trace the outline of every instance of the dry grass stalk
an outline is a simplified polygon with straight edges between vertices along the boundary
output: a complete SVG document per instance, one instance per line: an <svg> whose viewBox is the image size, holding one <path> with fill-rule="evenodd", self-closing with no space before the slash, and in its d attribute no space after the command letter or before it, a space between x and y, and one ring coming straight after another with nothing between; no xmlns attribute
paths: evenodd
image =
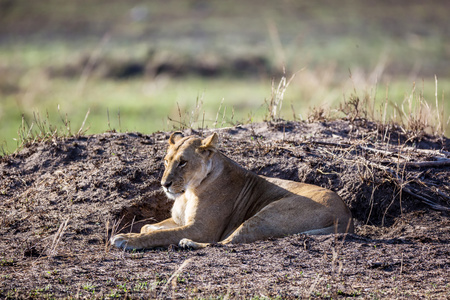
<svg viewBox="0 0 450 300"><path fill-rule="evenodd" d="M52 257L57 255L57 248L67 228L67 227L69 220L70 219L66 219L59 227L53 238L52 242L49 249L47 253L49 255L48 256Z"/></svg>
<svg viewBox="0 0 450 300"><path fill-rule="evenodd" d="M198 123L199 118L203 105L203 93L202 96L199 98L198 96L196 100L196 104L194 110L191 111L190 115L189 124L189 128L194 128L195 124Z"/></svg>
<svg viewBox="0 0 450 300"><path fill-rule="evenodd" d="M436 74L435 76L435 98L437 114L437 129L441 131L442 133L444 132L443 125L443 123L441 127L441 123L440 116L441 118L439 111L438 94L438 82ZM442 112L443 114L443 110L442 108Z"/></svg>
<svg viewBox="0 0 450 300"><path fill-rule="evenodd" d="M109 110L107 107L107 122L108 130L111 131L110 120L109 114Z"/></svg>
<svg viewBox="0 0 450 300"><path fill-rule="evenodd" d="M205 114L204 109L202 112L203 104L203 94L202 97L196 99L196 104L194 110L190 111L191 112L185 111L183 112L178 102L177 101L177 106L178 116L179 120L175 120L168 116L168 121L171 122L178 124L172 127L174 128L172 129L183 130L188 128L193 129L197 125L199 128L199 119L201 115L203 116L202 123L202 128L204 128L205 118Z"/></svg>
<svg viewBox="0 0 450 300"><path fill-rule="evenodd" d="M77 136L80 136L86 133L89 128L89 127L85 129L84 130L85 123L90 113L90 109L88 109L88 110L83 121L81 126L77 133Z"/></svg>
<svg viewBox="0 0 450 300"><path fill-rule="evenodd" d="M435 77L435 106L433 109L423 96L423 92L417 92L415 82L409 96L405 98L400 107L395 104L395 111L399 113L400 123L404 132L411 135L410 139L420 139L425 133L436 135L444 135L445 129L444 122L440 121L444 119L444 112L443 107L440 107L438 99L438 84L437 77ZM393 116L393 122L396 122L396 115Z"/></svg>
<svg viewBox="0 0 450 300"><path fill-rule="evenodd" d="M57 108L59 114L62 122L64 125L68 135L71 135L71 131L70 122L68 119L68 116L66 112L64 119L63 117L60 110L60 105L58 105Z"/></svg>
<svg viewBox="0 0 450 300"><path fill-rule="evenodd" d="M111 248L110 237L114 236L114 235L122 230L123 229L118 229L119 225L122 223L124 216L118 220L115 220L111 227L110 220L107 220L105 226L106 226L105 239L105 253L109 252L110 248Z"/></svg>
<svg viewBox="0 0 450 300"><path fill-rule="evenodd" d="M222 107L224 100L224 98L222 98L221 102L220 102L218 110L216 116L215 120L213 124L213 127L216 128L217 128L218 119L220 111Z"/></svg>
<svg viewBox="0 0 450 300"><path fill-rule="evenodd" d="M317 276L311 285L309 289L305 294L304 296L308 298L309 298L314 295L312 295L315 288L323 279L320 274L317 274Z"/></svg>
<svg viewBox="0 0 450 300"><path fill-rule="evenodd" d="M274 121L278 121L276 120L280 119L280 114L284 97L284 95L289 85L294 78L296 74L295 72L290 78L289 80L284 76L282 76L278 85L276 89L275 89L274 85L274 81L272 79L272 89L271 98L269 101L268 106L269 120Z"/></svg>
<svg viewBox="0 0 450 300"><path fill-rule="evenodd" d="M159 294L157 298L157 299L161 299L166 298L163 296L167 289L169 285L171 285L173 290L177 289L176 288L177 282L177 278L181 273L186 266L193 261L193 258L188 258L190 259L186 259L180 266L170 277L165 285Z"/></svg>

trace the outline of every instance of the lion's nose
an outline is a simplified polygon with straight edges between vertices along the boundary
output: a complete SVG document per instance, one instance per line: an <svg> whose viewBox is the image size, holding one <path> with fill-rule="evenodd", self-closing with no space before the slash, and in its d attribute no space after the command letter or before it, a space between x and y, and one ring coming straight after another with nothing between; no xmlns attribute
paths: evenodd
<svg viewBox="0 0 450 300"><path fill-rule="evenodd" d="M166 188L168 188L172 185L172 181L168 181L170 182L162 182L161 185Z"/></svg>

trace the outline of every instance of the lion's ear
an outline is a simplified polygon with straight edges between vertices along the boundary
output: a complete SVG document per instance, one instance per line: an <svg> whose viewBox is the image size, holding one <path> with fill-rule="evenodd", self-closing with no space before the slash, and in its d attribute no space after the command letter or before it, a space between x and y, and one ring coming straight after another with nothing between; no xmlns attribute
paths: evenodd
<svg viewBox="0 0 450 300"><path fill-rule="evenodd" d="M170 136L168 141L170 145L175 145L182 137L183 139L183 135L182 132L175 132L170 135L172 136Z"/></svg>
<svg viewBox="0 0 450 300"><path fill-rule="evenodd" d="M216 133L213 133L213 134L202 140L202 143L201 148L205 148L203 149L210 148L215 148L216 145L218 141L218 137Z"/></svg>

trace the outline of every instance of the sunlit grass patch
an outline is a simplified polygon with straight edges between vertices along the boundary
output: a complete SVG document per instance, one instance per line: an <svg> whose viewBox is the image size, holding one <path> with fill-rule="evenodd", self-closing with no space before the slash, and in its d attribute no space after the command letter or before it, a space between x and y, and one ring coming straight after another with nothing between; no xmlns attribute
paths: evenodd
<svg viewBox="0 0 450 300"><path fill-rule="evenodd" d="M80 128L88 110L90 112L84 128L90 133L99 133L107 130L128 131L139 131L145 133L149 133L160 130L171 130L177 124L169 122L168 118L179 119L179 114L194 110L197 102L201 103L201 114L205 113L205 125L211 126L223 100L223 109L227 110L226 122L230 121L233 106L236 113L235 120L246 120L250 112L264 114L262 106L264 99L270 92L270 84L262 80L251 80L219 79L206 81L200 78L192 78L180 79L175 81L167 77L161 77L153 79L109 80L91 79L80 90L78 81L58 78L54 79L46 77L45 73L34 73L29 80L28 89L3 98L4 104L0 112L0 134L2 141L6 141L10 152L16 147L17 132L21 126L23 114L25 123L32 124L36 113L52 125L62 124L61 115L69 120L72 130Z"/></svg>
<svg viewBox="0 0 450 300"><path fill-rule="evenodd" d="M4 103L1 110L0 131L2 139L7 145L6 151L12 151L21 144L18 140L18 131L21 130L22 140L27 127L39 125L38 119L46 122L40 124L48 127L48 134L68 135L80 132L89 134L104 132L108 130L127 131L138 131L144 133L181 128L189 128L230 126L240 123L256 122L270 119L270 102L273 92L269 79L240 79L224 78L206 79L198 77L181 78L175 79L163 76L152 78L138 78L127 80L90 79L80 88L79 81L61 78L51 78L39 71L22 80L30 82L23 92L9 94L3 99ZM321 109L328 112L320 116L327 118L345 117L343 118L364 117L387 124L394 122L403 126L405 130L421 131L431 134L442 134L449 131L449 119L450 104L445 99L445 91L450 89L449 81L429 78L420 82L411 82L406 79L394 81L390 83L382 80L374 86L353 74L341 84L332 80L333 73L327 75L325 71L313 71L303 70L297 73L283 93L283 98L276 116L288 120L313 120L318 118L311 115L311 109ZM345 110L341 104L348 103ZM275 89L279 82L274 81Z"/></svg>

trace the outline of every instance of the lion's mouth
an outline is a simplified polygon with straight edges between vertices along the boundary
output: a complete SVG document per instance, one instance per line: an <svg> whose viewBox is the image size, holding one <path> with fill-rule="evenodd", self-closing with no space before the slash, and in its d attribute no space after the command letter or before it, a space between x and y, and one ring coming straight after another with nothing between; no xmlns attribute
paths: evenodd
<svg viewBox="0 0 450 300"><path fill-rule="evenodd" d="M168 198L173 199L174 199L181 195L185 193L185 190L178 191L174 191L170 186L169 188L163 187L163 189L166 194Z"/></svg>

